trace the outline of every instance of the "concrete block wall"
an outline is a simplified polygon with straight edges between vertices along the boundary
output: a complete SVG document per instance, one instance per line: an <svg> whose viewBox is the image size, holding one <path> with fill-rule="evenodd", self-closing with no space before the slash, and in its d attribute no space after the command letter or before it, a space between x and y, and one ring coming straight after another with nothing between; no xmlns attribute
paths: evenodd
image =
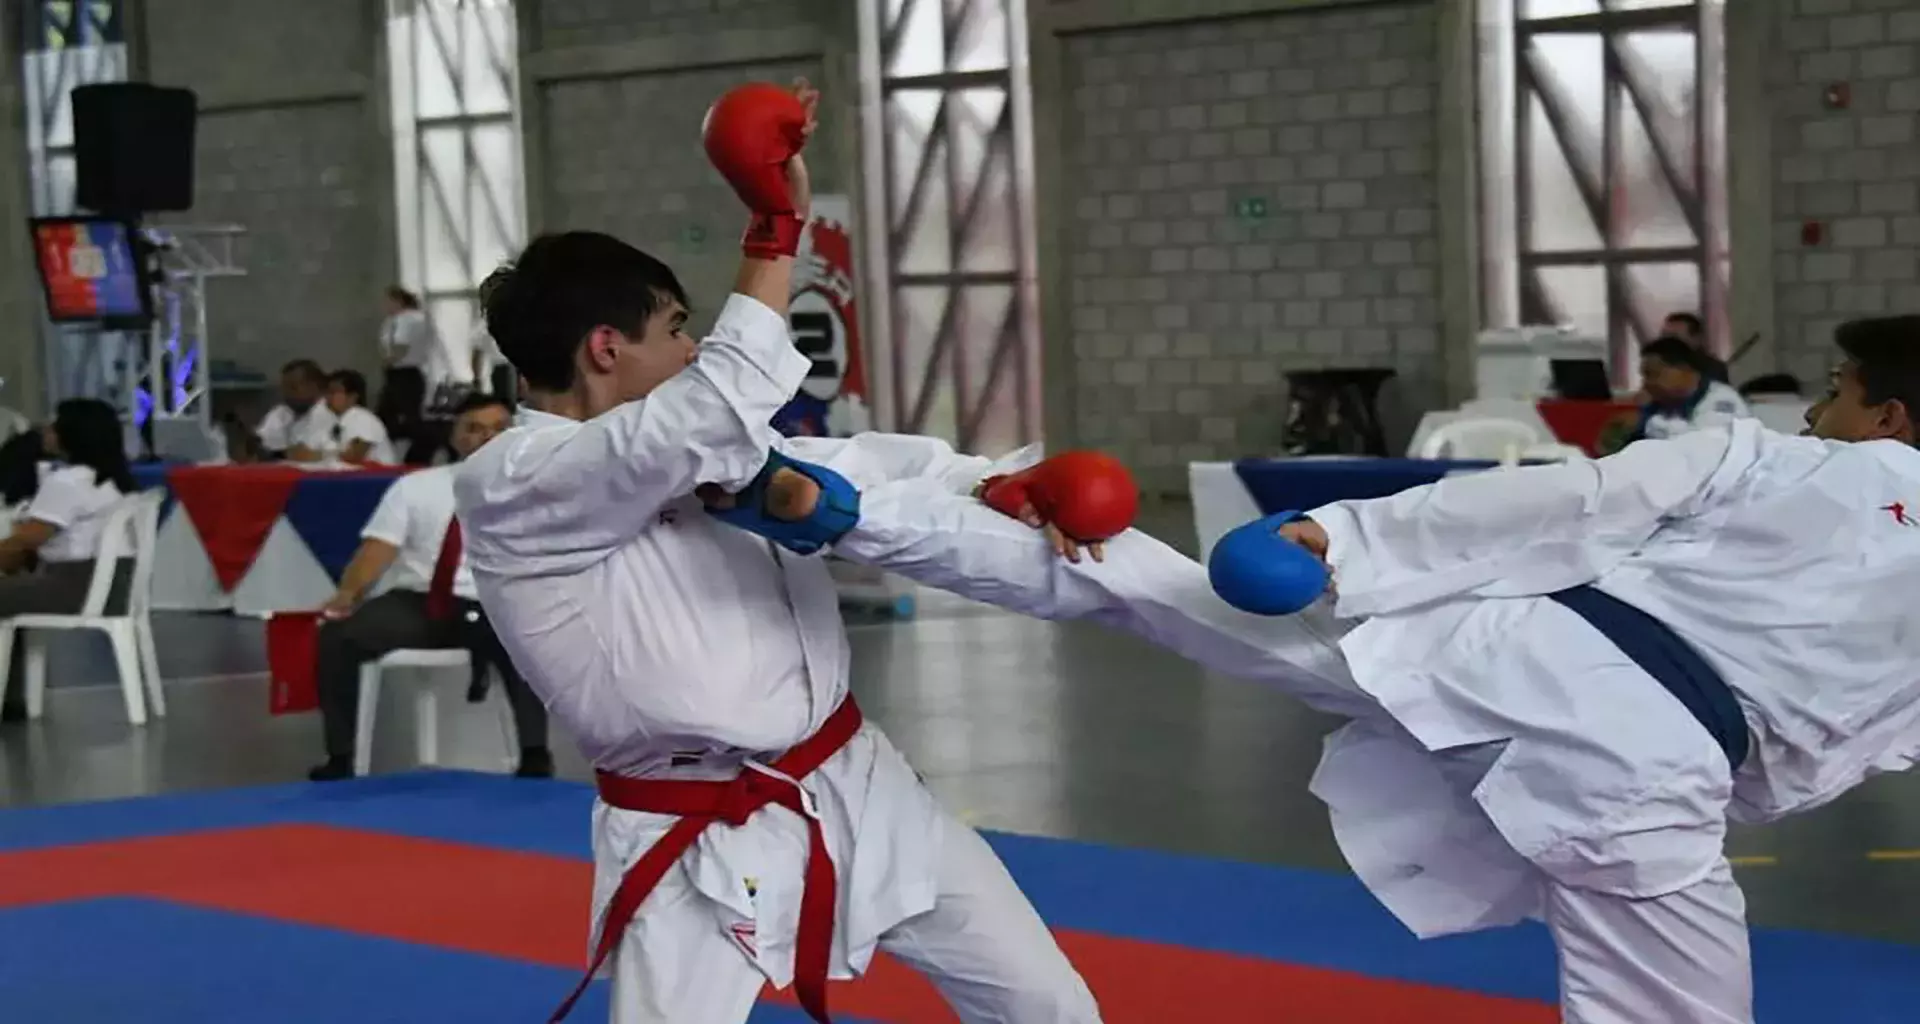
<svg viewBox="0 0 1920 1024"><path fill-rule="evenodd" d="M609 232L658 256L674 267L696 305L695 324L708 323L728 291L739 259L738 239L746 220L738 200L709 165L700 144L700 125L711 102L733 85L756 80L785 82L802 75L823 86L850 70L855 45L851 7L800 0L525 0L533 9L523 15L523 67L530 82L529 181L535 232L585 228ZM857 136L857 98L849 81L833 91L808 158L816 193L851 189L851 147Z"/></svg>
<svg viewBox="0 0 1920 1024"><path fill-rule="evenodd" d="M1771 110L1773 273L1777 286L1773 315L1777 367L1817 386L1833 361L1832 328L1841 321L1864 315L1920 312L1920 5L1910 0L1782 0L1774 5L1765 102ZM1832 109L1824 99L1829 85L1845 82L1852 96L1846 109ZM1803 245L1802 226L1810 221L1822 224L1825 239L1818 245ZM1735 220L1751 211L1733 210Z"/></svg>
<svg viewBox="0 0 1920 1024"><path fill-rule="evenodd" d="M385 97L378 87L383 48L383 4L366 0L147 0L133 25L135 76L160 84L194 88L202 105L197 128L195 208L164 219L187 224L237 223L248 230L236 249L247 276L210 282L209 297L214 356L271 373L289 359L308 356L330 367L376 368L380 294L395 272L392 196L393 156L383 130Z"/></svg>
<svg viewBox="0 0 1920 1024"><path fill-rule="evenodd" d="M0 237L0 264L11 269L0 276L0 321L10 325L11 338L0 344L0 406L19 412L38 423L51 405L44 383L41 342L38 327L46 309L41 284L33 269L36 256L26 230L15 230ZM21 226L32 213L27 155L25 97L21 74L0 75L0 110L8 115L0 118L0 146L16 156L12 160L0 161L0 220ZM0 17L0 51L16 55L24 49L20 40L24 18Z"/></svg>
<svg viewBox="0 0 1920 1024"><path fill-rule="evenodd" d="M816 8L812 0L535 0L542 47L571 47L618 43L640 38L672 38L687 42L717 33L742 30L802 31L811 26Z"/></svg>
<svg viewBox="0 0 1920 1024"><path fill-rule="evenodd" d="M1399 402L1420 405L1437 399L1441 384L1436 117L1436 7L1422 0L1163 23L1064 36L1061 61L1063 124L1061 175L1072 222L1057 234L1069 297L1076 443L1108 448L1161 485L1178 488L1188 461L1228 458L1275 449L1286 408L1285 370L1334 366L1391 366L1400 373Z"/></svg>
<svg viewBox="0 0 1920 1024"><path fill-rule="evenodd" d="M677 73L553 82L543 86L542 101L546 106L543 230L586 228L611 233L669 262L704 312L716 312L739 261L738 239L746 223L743 208L727 184L712 169L700 144L699 131L709 103L730 87L754 79L785 81L802 74L818 77L818 63L786 62L739 67L691 69ZM838 184L830 172L817 187L826 192Z"/></svg>

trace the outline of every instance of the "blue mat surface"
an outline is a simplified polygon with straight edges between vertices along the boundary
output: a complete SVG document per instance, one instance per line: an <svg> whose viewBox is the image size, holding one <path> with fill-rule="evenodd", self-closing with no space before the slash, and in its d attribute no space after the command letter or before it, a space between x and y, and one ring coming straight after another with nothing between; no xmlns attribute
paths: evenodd
<svg viewBox="0 0 1920 1024"><path fill-rule="evenodd" d="M335 930L147 899L108 898L0 909L0 1020L197 1022L219 1020L327 1021L436 1020L434 1000L456 990L462 1007L486 1007L486 1014L461 1020L538 1020L572 976L564 970ZM1542 928L1528 926L1425 942L1408 935L1350 876L992 833L988 839L1054 928L1501 996L1550 1001L1554 996L1554 959ZM0 812L0 854L167 835L290 823L320 824L585 861L591 789L583 785L454 772L422 772L319 787L302 784ZM1762 1020L1827 1024L1911 1024L1920 1018L1920 948L1810 932L1760 930L1753 937ZM805 1020L792 1008L764 1007L753 1020L766 1024ZM604 1019L604 1007L583 1009L579 1020Z"/></svg>

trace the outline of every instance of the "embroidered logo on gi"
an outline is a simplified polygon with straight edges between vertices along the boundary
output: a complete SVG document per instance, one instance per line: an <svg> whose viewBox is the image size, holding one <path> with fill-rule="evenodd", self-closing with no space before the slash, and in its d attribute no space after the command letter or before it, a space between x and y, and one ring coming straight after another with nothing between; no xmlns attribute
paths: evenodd
<svg viewBox="0 0 1920 1024"><path fill-rule="evenodd" d="M678 510L674 508L662 508L658 514L658 524L668 526L673 525L677 522L678 516Z"/></svg>
<svg viewBox="0 0 1920 1024"><path fill-rule="evenodd" d="M1916 525L1915 521L1909 516L1906 505L1902 502L1896 502L1881 507L1881 511L1889 512L1896 523L1902 526L1912 526Z"/></svg>
<svg viewBox="0 0 1920 1024"><path fill-rule="evenodd" d="M736 941L749 956L757 958L757 930L754 922L748 921L735 923L729 926L729 930Z"/></svg>
<svg viewBox="0 0 1920 1024"><path fill-rule="evenodd" d="M758 887L757 878L747 877L743 879L743 884L747 895L750 900L757 896Z"/></svg>

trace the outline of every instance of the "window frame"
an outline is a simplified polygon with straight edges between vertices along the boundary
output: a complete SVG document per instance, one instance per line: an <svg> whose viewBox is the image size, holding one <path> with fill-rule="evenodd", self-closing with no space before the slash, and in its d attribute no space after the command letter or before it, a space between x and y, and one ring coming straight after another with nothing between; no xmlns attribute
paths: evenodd
<svg viewBox="0 0 1920 1024"><path fill-rule="evenodd" d="M1567 267L1594 268L1604 272L1605 331L1614 381L1625 384L1637 374L1637 348L1656 337L1665 315L1682 310L1657 308L1641 296L1630 271L1635 266L1688 263L1697 269L1697 313L1706 324L1708 349L1725 357L1729 338L1726 313L1728 286L1722 0L1707 0L1654 7L1622 7L1617 0L1603 0L1594 13L1527 18L1528 0L1481 0L1481 128L1484 327L1494 328L1568 321L1541 279L1541 271ZM1640 30L1685 30L1693 36L1694 80L1692 107L1683 114L1691 123L1692 160L1681 162L1654 121L1660 101L1631 65L1619 37ZM1637 120L1653 152L1659 175L1694 239L1687 245L1635 246L1624 242L1619 156L1622 117ZM1601 243L1598 248L1537 250L1532 247L1534 108L1539 106ZM1600 37L1602 59L1600 149L1597 168L1582 157L1571 138L1576 112L1559 96L1529 44L1537 37L1574 34Z"/></svg>

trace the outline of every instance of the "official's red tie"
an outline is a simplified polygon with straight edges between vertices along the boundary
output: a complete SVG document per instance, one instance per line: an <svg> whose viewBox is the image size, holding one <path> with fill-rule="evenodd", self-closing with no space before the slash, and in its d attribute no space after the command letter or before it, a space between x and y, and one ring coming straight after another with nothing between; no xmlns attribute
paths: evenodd
<svg viewBox="0 0 1920 1024"><path fill-rule="evenodd" d="M455 610L453 588L454 577L462 556L463 544L461 527L457 518L451 518L435 566L427 594L426 611L429 619L439 621L453 618Z"/></svg>

